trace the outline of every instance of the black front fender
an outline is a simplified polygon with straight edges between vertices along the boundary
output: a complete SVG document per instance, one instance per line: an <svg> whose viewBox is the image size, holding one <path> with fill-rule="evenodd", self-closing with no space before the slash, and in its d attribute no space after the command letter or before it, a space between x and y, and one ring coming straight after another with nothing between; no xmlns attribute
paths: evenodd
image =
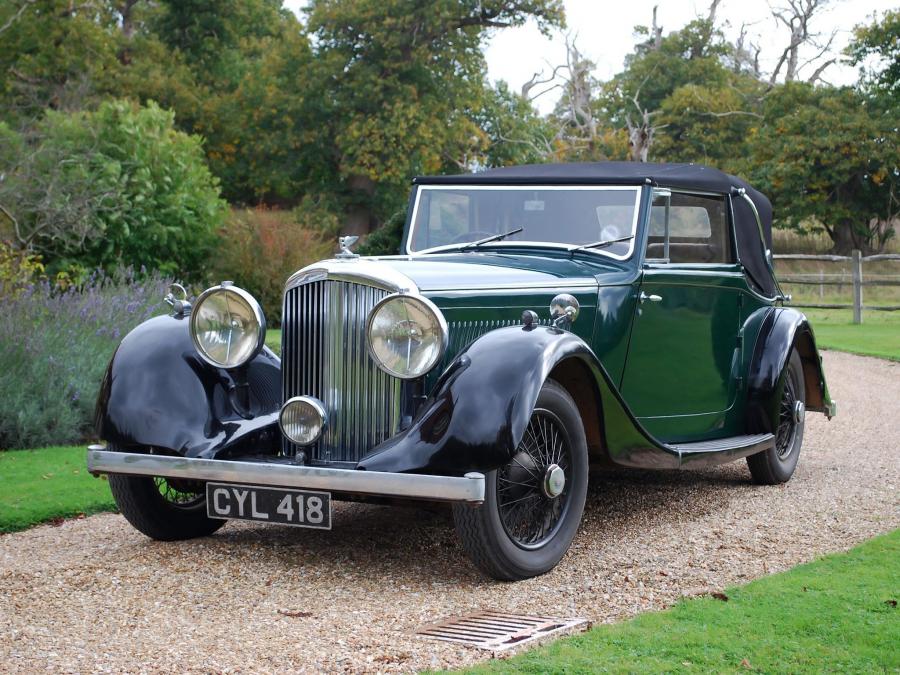
<svg viewBox="0 0 900 675"><path fill-rule="evenodd" d="M617 464L673 468L678 465L677 454L651 439L628 410L599 361L584 341L571 333L548 327L513 326L489 332L474 342L456 358L438 380L433 391L408 428L377 447L359 463L359 468L374 471L433 473L457 475L470 471L490 471L508 462L521 441L543 384L557 366L565 361L575 360L583 367L594 388L591 404L598 408L596 419L602 419L608 453Z"/></svg>
<svg viewBox="0 0 900 675"><path fill-rule="evenodd" d="M244 452L258 453L278 449L280 438L277 419L281 401L280 359L266 348L243 367L231 371L215 368L199 358L190 337L188 317L160 316L142 323L124 338L112 358L101 386L96 409L96 429L100 438L120 448L156 447L187 457L224 458Z"/></svg>

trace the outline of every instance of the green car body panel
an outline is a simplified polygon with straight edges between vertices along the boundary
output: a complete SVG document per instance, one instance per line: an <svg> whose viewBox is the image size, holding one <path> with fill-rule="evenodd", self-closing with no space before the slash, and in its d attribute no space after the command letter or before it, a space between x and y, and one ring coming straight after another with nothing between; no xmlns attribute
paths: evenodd
<svg viewBox="0 0 900 675"><path fill-rule="evenodd" d="M605 453L615 464L644 467L678 467L686 463L677 446L750 434L747 412L749 376L765 313L781 305L781 298L767 298L754 289L741 264L658 264L642 255L648 230L646 206L651 190L643 196L635 251L629 260L617 260L589 251L566 252L509 244L501 249L485 246L479 250L378 258L415 281L420 291L440 308L449 326L449 344L441 365L425 378L425 392L432 392L440 374L472 343L490 331L521 324L523 311L536 311L542 323L549 324L549 302L560 293L572 294L580 304L580 315L568 330L586 343L596 360L593 369ZM819 386L820 411L831 405L810 328L812 381ZM710 453L708 464L732 460L728 453ZM641 295L661 297L660 302L640 302Z"/></svg>

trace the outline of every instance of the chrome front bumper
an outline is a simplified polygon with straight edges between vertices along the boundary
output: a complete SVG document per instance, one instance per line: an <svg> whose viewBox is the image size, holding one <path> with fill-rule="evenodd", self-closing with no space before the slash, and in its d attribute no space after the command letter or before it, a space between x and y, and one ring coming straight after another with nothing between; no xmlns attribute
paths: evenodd
<svg viewBox="0 0 900 675"><path fill-rule="evenodd" d="M104 446L90 445L87 454L87 469L94 474L110 473L181 478L202 481L216 481L289 488L304 488L353 494L381 496L437 501L466 502L476 504L484 502L485 478L482 473L469 473L461 477L392 473L256 462L189 458L107 451Z"/></svg>

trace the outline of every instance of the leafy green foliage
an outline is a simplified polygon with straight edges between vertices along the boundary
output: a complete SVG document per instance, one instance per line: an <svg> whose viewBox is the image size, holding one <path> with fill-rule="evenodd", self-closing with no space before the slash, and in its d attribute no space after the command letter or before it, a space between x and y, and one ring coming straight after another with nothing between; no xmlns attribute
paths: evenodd
<svg viewBox="0 0 900 675"><path fill-rule="evenodd" d="M72 266L112 269L121 265L143 266L169 273L199 275L207 259L214 233L225 212L225 203L220 199L217 184L206 167L199 139L173 129L173 115L153 104L143 108L124 102L104 102L96 112L63 113L50 110L30 142L31 152L18 156L18 163L0 170L8 176L0 186L0 204L15 217L16 235L21 244L33 247L57 268Z"/></svg>
<svg viewBox="0 0 900 675"><path fill-rule="evenodd" d="M268 324L274 326L280 325L284 284L291 274L306 265L328 256L336 249L336 233L332 239L325 235L337 232L337 220L323 205L306 200L292 211L282 211L263 208L234 210L219 233L220 239L213 262L211 272L217 281L228 279L252 293L261 302Z"/></svg>
<svg viewBox="0 0 900 675"><path fill-rule="evenodd" d="M68 447L48 447L32 450L23 450L0 452L0 533L22 530L45 521L114 510L115 505L106 480L91 476L85 468L85 446Z"/></svg>
<svg viewBox="0 0 900 675"><path fill-rule="evenodd" d="M402 239L407 214L405 210L399 210L387 219L383 226L373 232L355 250L361 255L396 255L401 253Z"/></svg>
<svg viewBox="0 0 900 675"><path fill-rule="evenodd" d="M485 75L484 59L480 48L483 34L490 27L520 25L532 17L545 29L563 22L559 0L517 0L509 3L496 0L445 0L424 4L403 0L360 0L356 2L311 2L308 25L316 43L312 93L319 106L319 132L332 143L331 151L321 155L324 173L340 183L349 209L348 227L358 232L366 232L381 213L391 213L400 206L410 175L460 169L484 144L484 136L466 112L481 109Z"/></svg>
<svg viewBox="0 0 900 675"><path fill-rule="evenodd" d="M684 600L670 610L643 614L628 622L600 626L583 635L567 638L508 660L496 660L468 671L474 673L706 672L742 672L746 669L767 672L818 673L825 671L866 672L889 672L900 668L900 652L895 648L898 616L896 559L900 554L900 531L894 531L842 554L838 554L723 592L727 601L710 597Z"/></svg>
<svg viewBox="0 0 900 675"><path fill-rule="evenodd" d="M777 226L801 228L811 222L820 224L835 241L835 252L847 254L853 248L869 251L881 248L893 232L889 222L896 213L896 196L900 182L896 169L900 164L900 149L897 144L896 118L873 110L859 93L850 89L817 88L792 82L773 91L766 99L765 116L770 123L759 127L751 136L753 166L750 171L754 183L773 200Z"/></svg>
<svg viewBox="0 0 900 675"><path fill-rule="evenodd" d="M37 282L12 295L0 284L0 296L4 309L14 320L0 322L0 448L32 447L54 443L72 443L81 440L91 429L94 406L103 373L121 338L137 324L164 310L162 299L168 282L155 274L138 281L131 272L120 272L112 277L94 275L83 284L62 290L44 281Z"/></svg>
<svg viewBox="0 0 900 675"><path fill-rule="evenodd" d="M882 15L881 19L866 25L857 26L854 31L854 36L846 51L852 64L860 66L861 73L864 83L873 93L890 101L894 107L900 105L900 10L889 10ZM865 62L871 58L875 63L866 68Z"/></svg>

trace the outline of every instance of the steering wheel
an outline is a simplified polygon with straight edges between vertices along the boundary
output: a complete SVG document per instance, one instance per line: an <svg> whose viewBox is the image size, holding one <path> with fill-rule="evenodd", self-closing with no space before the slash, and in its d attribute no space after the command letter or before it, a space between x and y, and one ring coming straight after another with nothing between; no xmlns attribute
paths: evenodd
<svg viewBox="0 0 900 675"><path fill-rule="evenodd" d="M453 238L451 242L453 244L474 242L480 239L493 236L498 233L494 233L483 231L477 231L477 230L461 234Z"/></svg>

